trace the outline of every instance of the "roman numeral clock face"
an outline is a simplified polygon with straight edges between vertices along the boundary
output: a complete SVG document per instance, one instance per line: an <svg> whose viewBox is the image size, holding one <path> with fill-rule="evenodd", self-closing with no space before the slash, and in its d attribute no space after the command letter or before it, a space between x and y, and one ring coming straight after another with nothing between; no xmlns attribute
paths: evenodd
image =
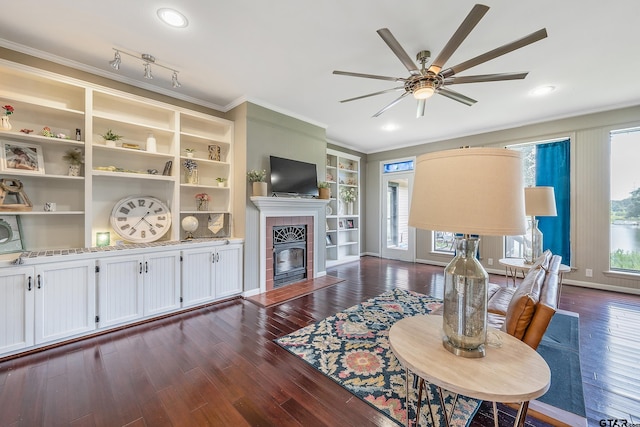
<svg viewBox="0 0 640 427"><path fill-rule="evenodd" d="M146 196L131 196L118 201L113 208L110 219L111 225L116 233L124 239L131 242L138 243L144 243L156 241L164 235L169 230L171 223L171 215L167 206L162 202L154 197Z"/></svg>

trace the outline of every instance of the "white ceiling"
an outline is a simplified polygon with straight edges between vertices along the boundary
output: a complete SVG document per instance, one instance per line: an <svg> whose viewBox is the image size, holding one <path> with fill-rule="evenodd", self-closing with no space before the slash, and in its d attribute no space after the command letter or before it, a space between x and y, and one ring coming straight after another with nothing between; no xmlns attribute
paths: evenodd
<svg viewBox="0 0 640 427"><path fill-rule="evenodd" d="M466 71L459 75L530 71L526 80L458 85L453 89L479 101L472 108L438 95L428 100L424 118L416 119L416 101L408 97L378 118L370 117L400 94L391 93L342 104L340 100L399 86L393 82L332 75L333 69L406 78L407 70L375 31L386 26L412 58L419 50L430 50L434 59L476 2L468 0L445 1L425 0L239 0L227 1L183 0L114 0L104 1L52 0L3 2L0 24L0 45L170 95L226 111L247 100L325 127L330 141L368 153L400 147L625 106L640 104L639 70L640 1L552 0L525 1L491 0L484 3L492 7L445 66L451 66L546 27L548 38ZM158 63L179 70L181 89L171 89L171 72L155 66L153 80L144 80L142 61L123 55L119 73L108 66L114 48L155 55ZM187 16L190 25L184 29L171 29L159 21L155 12L161 7L174 7ZM535 98L528 92L541 85L554 85L558 89L549 96ZM391 132L381 129L390 123L399 128Z"/></svg>

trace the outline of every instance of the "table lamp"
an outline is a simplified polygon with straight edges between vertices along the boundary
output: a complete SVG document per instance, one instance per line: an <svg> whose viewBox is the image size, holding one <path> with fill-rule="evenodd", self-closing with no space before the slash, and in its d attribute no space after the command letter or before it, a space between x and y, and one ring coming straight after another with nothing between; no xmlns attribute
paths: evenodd
<svg viewBox="0 0 640 427"><path fill-rule="evenodd" d="M461 234L456 240L456 255L445 269L445 284L443 306L443 345L449 351L458 356L473 358L484 356L487 327L487 289L488 275L477 259L478 238L471 235L522 235L526 228L524 210L524 189L521 156L519 152L498 148L464 148L425 154L417 158L409 220L409 225L421 229L436 231L448 231Z"/></svg>
<svg viewBox="0 0 640 427"><path fill-rule="evenodd" d="M525 263L532 264L542 255L543 249L543 235L538 226L538 221L535 216L557 216L554 188L547 186L541 186L539 187L528 187L524 189L525 207L525 214L531 217L525 236Z"/></svg>

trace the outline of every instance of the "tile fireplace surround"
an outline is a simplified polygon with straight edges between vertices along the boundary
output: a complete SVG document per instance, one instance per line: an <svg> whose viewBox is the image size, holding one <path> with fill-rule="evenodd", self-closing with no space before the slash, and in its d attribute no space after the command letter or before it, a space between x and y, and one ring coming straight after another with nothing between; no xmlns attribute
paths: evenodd
<svg viewBox="0 0 640 427"><path fill-rule="evenodd" d="M318 253L324 249L324 239L317 237L325 235L325 210L329 200L323 199L310 199L279 197L251 197L250 199L260 212L259 238L260 244L260 293L273 289L273 239L272 229L274 225L307 225L307 279L318 277Z"/></svg>

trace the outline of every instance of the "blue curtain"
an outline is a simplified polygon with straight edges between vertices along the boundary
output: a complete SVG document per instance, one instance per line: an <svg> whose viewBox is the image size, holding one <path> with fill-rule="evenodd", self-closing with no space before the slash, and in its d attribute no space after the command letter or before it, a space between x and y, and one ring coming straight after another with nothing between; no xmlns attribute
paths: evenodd
<svg viewBox="0 0 640 427"><path fill-rule="evenodd" d="M557 213L557 217L538 217L539 223L539 228L543 234L543 250L549 249L553 253L562 256L562 263L569 266L571 262L570 243L570 140L536 145L536 186L554 186Z"/></svg>

